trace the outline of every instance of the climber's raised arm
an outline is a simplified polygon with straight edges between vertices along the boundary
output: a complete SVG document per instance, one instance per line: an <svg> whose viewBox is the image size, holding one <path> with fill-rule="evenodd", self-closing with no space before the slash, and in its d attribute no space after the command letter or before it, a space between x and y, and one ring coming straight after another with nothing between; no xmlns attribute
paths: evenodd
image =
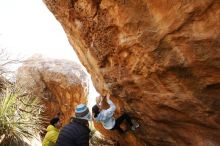
<svg viewBox="0 0 220 146"><path fill-rule="evenodd" d="M112 117L116 109L116 107L114 103L110 100L110 96L108 93L106 97L105 95L106 100L110 107L106 110L106 113L107 117Z"/></svg>

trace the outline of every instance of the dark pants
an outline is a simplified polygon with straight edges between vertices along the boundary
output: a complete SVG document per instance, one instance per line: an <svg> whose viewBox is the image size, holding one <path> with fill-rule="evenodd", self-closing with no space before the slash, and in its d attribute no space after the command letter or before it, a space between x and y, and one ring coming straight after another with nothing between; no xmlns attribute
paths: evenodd
<svg viewBox="0 0 220 146"><path fill-rule="evenodd" d="M115 124L113 128L110 130L117 130L121 133L124 133L124 131L120 126L125 119L131 127L133 125L130 117L128 114L124 113L124 114L120 116L120 117L116 119Z"/></svg>

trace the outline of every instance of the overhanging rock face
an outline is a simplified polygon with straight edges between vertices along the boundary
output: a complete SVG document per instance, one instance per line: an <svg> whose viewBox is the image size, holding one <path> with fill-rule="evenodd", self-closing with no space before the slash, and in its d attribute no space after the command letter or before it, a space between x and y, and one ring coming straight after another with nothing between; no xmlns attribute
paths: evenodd
<svg viewBox="0 0 220 146"><path fill-rule="evenodd" d="M67 35L69 40L79 57L81 61L88 70L91 75L97 90L102 93L106 90L110 91L116 103L120 114L120 107L124 107L140 124L141 126L136 132L125 135L120 135L114 132L108 132L100 128L101 132L114 138L118 139L121 143L129 145L167 145L171 146L178 145L197 145L215 146L220 145L220 45L220 0L198 0L194 1L184 0L178 1L170 0L44 0L44 2L62 25Z"/></svg>

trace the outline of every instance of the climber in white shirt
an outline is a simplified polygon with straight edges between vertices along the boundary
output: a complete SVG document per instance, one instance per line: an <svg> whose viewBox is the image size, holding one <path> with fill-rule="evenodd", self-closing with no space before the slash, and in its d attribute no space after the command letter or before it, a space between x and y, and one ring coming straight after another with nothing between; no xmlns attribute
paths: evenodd
<svg viewBox="0 0 220 146"><path fill-rule="evenodd" d="M97 103L97 104L93 106L92 110L93 114L93 118L97 121L101 122L104 128L110 130L115 130L115 129L122 133L124 133L124 130L120 127L121 123L125 120L128 122L131 127L131 130L135 131L134 130L140 126L136 123L137 122L132 121L130 117L125 113L118 118L116 120L113 116L116 109L116 107L114 103L110 100L110 96L111 95L107 94L108 95L103 97L106 98L107 102L108 103L110 107L107 109L106 110L101 108L101 106L102 100ZM100 98L102 99L104 98Z"/></svg>

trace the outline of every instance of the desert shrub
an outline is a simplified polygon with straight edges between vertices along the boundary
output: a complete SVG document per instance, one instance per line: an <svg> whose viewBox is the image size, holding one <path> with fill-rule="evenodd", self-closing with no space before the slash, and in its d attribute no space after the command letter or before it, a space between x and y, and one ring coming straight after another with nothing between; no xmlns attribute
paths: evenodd
<svg viewBox="0 0 220 146"><path fill-rule="evenodd" d="M41 103L40 102L39 98L35 97L32 96L17 89L13 86L8 86L7 88L0 93L0 145L5 146L19 146L24 145L24 141L31 140L32 139L43 130L43 124L44 119L41 114L43 111L43 107Z"/></svg>

